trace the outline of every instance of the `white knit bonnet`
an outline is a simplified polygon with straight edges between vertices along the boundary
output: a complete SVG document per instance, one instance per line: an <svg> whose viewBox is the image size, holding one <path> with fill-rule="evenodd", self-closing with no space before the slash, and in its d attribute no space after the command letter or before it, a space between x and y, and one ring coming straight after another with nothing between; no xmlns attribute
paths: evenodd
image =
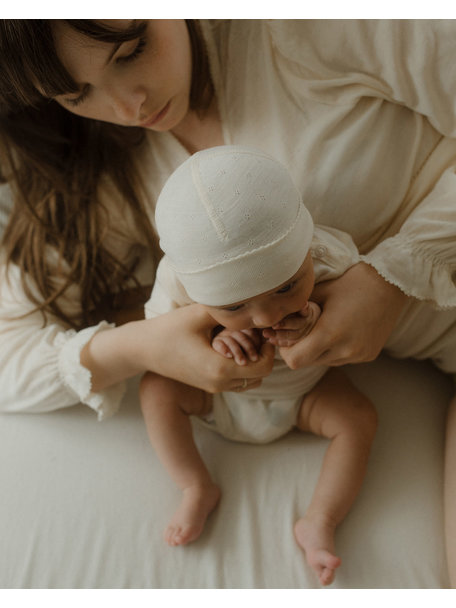
<svg viewBox="0 0 456 608"><path fill-rule="evenodd" d="M196 302L212 306L222 306L242 301L273 289L291 278L300 268L309 250L313 234L313 222L287 170L281 164L257 150L236 146L221 146L196 153L181 165L168 179L158 199L155 216L162 249L190 297Z"/></svg>

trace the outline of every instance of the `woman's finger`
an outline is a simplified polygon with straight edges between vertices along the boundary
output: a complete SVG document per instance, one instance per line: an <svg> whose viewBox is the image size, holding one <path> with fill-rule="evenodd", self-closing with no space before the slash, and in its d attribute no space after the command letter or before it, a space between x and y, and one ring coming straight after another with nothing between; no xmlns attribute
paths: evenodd
<svg viewBox="0 0 456 608"><path fill-rule="evenodd" d="M254 379L243 378L241 379L233 380L231 384L230 392L244 392L253 388L256 388L261 385L262 379L258 378Z"/></svg>

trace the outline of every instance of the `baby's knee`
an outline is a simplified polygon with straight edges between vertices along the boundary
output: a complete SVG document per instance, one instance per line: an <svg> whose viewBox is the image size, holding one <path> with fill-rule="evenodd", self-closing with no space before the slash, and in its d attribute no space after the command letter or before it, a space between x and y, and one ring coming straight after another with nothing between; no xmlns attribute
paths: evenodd
<svg viewBox="0 0 456 608"><path fill-rule="evenodd" d="M208 414L212 408L212 400L210 395L201 390L181 383L175 380L161 376L152 372L147 372L141 380L139 390L140 403L143 413L147 410L161 408L167 409L171 407L178 407L184 414L200 416Z"/></svg>

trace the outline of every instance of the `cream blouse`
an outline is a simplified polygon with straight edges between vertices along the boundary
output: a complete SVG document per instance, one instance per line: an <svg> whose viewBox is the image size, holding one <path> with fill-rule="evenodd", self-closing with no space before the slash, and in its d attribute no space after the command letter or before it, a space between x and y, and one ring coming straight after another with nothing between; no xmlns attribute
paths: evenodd
<svg viewBox="0 0 456 608"><path fill-rule="evenodd" d="M226 143L256 146L287 165L316 223L336 228L351 234L364 260L375 267L384 278L401 288L406 294L440 308L456 307L456 174L456 56L456 21L383 21L299 20L277 21L234 20L202 22ZM20 287L18 272L13 268L8 281L0 274L0 411L42 412L83 402L97 411L100 419L116 411L123 392L123 383L95 395L90 388L90 373L78 363L80 350L93 334L108 327L106 323L75 333L51 317L44 328L39 312L23 319L14 318L31 308ZM189 155L171 134L148 132L149 150L141 161L150 192L150 212L166 177ZM125 208L113 193L107 194L112 210L111 247L127 257L135 244L134 234L115 239L119 225L125 225ZM150 284L153 269L146 255L138 274L140 280ZM71 309L77 306L69 293L65 304Z"/></svg>

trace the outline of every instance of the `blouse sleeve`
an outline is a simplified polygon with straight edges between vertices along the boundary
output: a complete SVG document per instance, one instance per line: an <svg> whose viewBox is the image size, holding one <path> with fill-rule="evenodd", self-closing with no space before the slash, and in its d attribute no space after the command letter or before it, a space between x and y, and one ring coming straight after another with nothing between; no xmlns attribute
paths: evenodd
<svg viewBox="0 0 456 608"><path fill-rule="evenodd" d="M49 318L43 323L43 316L40 311L30 312L34 308L26 297L21 287L18 268L10 266L7 277L3 267L0 274L0 413L43 413L83 403L95 410L100 421L117 411L125 390L124 382L97 393L91 391L91 376L89 370L80 364L80 352L95 333L105 330L111 326L104 321L95 326L78 331L66 328L57 318Z"/></svg>
<svg viewBox="0 0 456 608"><path fill-rule="evenodd" d="M456 307L456 169L456 165L446 170L431 191L409 215L397 234L384 240L366 255L361 256L361 260L373 266L384 279L400 288L405 294L422 301L426 301L437 309L446 309Z"/></svg>
<svg viewBox="0 0 456 608"><path fill-rule="evenodd" d="M297 92L330 103L350 103L355 99L365 96L378 97L403 105L427 117L431 124L443 135L456 137L456 20L419 20L270 20L268 24L275 59L291 93Z"/></svg>

